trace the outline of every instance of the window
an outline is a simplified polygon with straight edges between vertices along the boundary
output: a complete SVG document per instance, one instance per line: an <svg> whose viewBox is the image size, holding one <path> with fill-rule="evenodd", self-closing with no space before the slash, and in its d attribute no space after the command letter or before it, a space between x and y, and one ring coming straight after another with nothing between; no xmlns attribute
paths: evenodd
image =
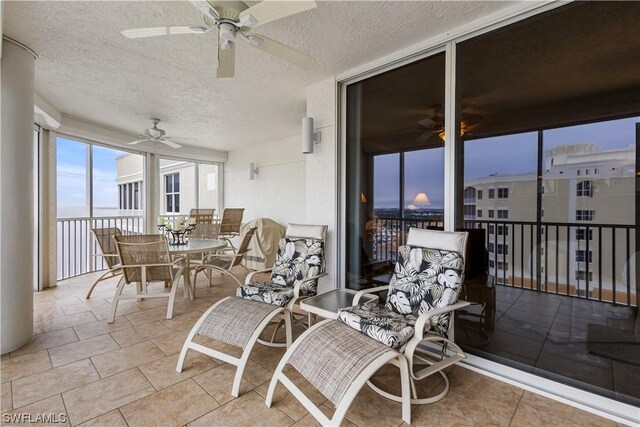
<svg viewBox="0 0 640 427"><path fill-rule="evenodd" d="M580 176L581 174L581 172L578 168L577 172L577 176Z"/></svg>
<svg viewBox="0 0 640 427"><path fill-rule="evenodd" d="M488 198L490 199L494 199L495 197L495 189L489 189L488 192Z"/></svg>
<svg viewBox="0 0 640 427"><path fill-rule="evenodd" d="M139 208L139 193L140 195L139 188L139 182L135 182L134 185L134 204L133 209L138 210Z"/></svg>
<svg viewBox="0 0 640 427"><path fill-rule="evenodd" d="M508 209L498 209L498 218L501 219L508 219Z"/></svg>
<svg viewBox="0 0 640 427"><path fill-rule="evenodd" d="M509 197L509 189L507 188L498 188L498 198L501 199L505 199Z"/></svg>
<svg viewBox="0 0 640 427"><path fill-rule="evenodd" d="M586 240L587 233L587 229L576 229L575 232L575 236L576 240ZM593 230L589 228L588 233L588 240L593 240Z"/></svg>
<svg viewBox="0 0 640 427"><path fill-rule="evenodd" d="M495 268L495 262L493 260L489 260L489 264L490 268Z"/></svg>
<svg viewBox="0 0 640 427"><path fill-rule="evenodd" d="M593 197L593 181L582 181L577 183L576 189L576 193L577 197Z"/></svg>
<svg viewBox="0 0 640 427"><path fill-rule="evenodd" d="M592 221L594 220L595 212L594 210L576 210L576 220L579 221Z"/></svg>
<svg viewBox="0 0 640 427"><path fill-rule="evenodd" d="M498 235L507 236L509 235L509 229L507 225L503 225L501 224L497 226Z"/></svg>
<svg viewBox="0 0 640 427"><path fill-rule="evenodd" d="M488 250L490 253L494 253L495 247L494 243L489 243L488 246Z"/></svg>
<svg viewBox="0 0 640 427"><path fill-rule="evenodd" d="M488 230L490 235L495 233L495 225L493 224L489 224Z"/></svg>
<svg viewBox="0 0 640 427"><path fill-rule="evenodd" d="M575 279L579 281L586 281L586 278L587 276L585 271L580 270L575 272ZM591 272L589 272L588 277L590 282L593 281L593 273Z"/></svg>
<svg viewBox="0 0 640 427"><path fill-rule="evenodd" d="M508 245L504 244L498 244L497 247L497 253L500 255L508 255Z"/></svg>
<svg viewBox="0 0 640 427"><path fill-rule="evenodd" d="M489 209L488 212L488 217L490 218L494 218L494 211L493 209Z"/></svg>
<svg viewBox="0 0 640 427"><path fill-rule="evenodd" d="M476 210L476 206L474 205L464 205L463 209L464 211L464 215L467 216L475 216Z"/></svg>
<svg viewBox="0 0 640 427"><path fill-rule="evenodd" d="M501 270L508 270L509 268L508 262L504 262L498 261L497 266L498 269Z"/></svg>
<svg viewBox="0 0 640 427"><path fill-rule="evenodd" d="M483 198L483 190L478 190L477 193L477 198L478 200L482 200Z"/></svg>
<svg viewBox="0 0 640 427"><path fill-rule="evenodd" d="M482 218L483 217L483 213L482 209L477 209L477 216L478 218Z"/></svg>
<svg viewBox="0 0 640 427"><path fill-rule="evenodd" d="M143 181L137 181L131 183L119 184L118 187L119 199L118 206L120 210L142 210L142 199Z"/></svg>
<svg viewBox="0 0 640 427"><path fill-rule="evenodd" d="M587 262L590 264L592 263L592 251L588 251L588 262L587 260L587 251L585 250L576 250L575 256L576 262Z"/></svg>
<svg viewBox="0 0 640 427"><path fill-rule="evenodd" d="M180 213L180 173L174 173L165 175L165 184L166 206L166 213Z"/></svg>

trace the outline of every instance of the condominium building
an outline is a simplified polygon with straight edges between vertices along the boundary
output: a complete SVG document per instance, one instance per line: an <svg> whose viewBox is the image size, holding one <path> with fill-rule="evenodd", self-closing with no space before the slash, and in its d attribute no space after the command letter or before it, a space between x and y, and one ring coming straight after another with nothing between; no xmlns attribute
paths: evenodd
<svg viewBox="0 0 640 427"><path fill-rule="evenodd" d="M187 215L192 208L219 208L219 166L215 164L200 163L162 158L159 161L159 187L160 213L166 215ZM134 213L141 213L144 208L143 185L144 157L134 154L125 154L117 158L117 176L116 180L119 190L119 209L121 214Z"/></svg>
<svg viewBox="0 0 640 427"><path fill-rule="evenodd" d="M482 178L465 181L464 198L464 219L486 229L488 235L489 271L499 283L612 301L615 292L617 302L635 302L635 233L633 226L635 219L635 146L623 149L600 151L597 145L584 143L561 146L545 151L540 187L541 205L537 213L538 184L537 173L508 175L493 174Z"/></svg>

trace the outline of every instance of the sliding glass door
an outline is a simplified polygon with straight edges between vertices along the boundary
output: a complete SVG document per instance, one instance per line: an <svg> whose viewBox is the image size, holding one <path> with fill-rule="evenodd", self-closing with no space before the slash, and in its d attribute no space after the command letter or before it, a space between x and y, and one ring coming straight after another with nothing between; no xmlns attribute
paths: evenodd
<svg viewBox="0 0 640 427"><path fill-rule="evenodd" d="M347 201L346 212L347 245L346 282L348 287L358 289L388 282L399 246L404 244L409 227L442 227L444 218L444 110L445 62L444 53L439 53L413 63L347 86Z"/></svg>
<svg viewBox="0 0 640 427"><path fill-rule="evenodd" d="M640 4L625 2L585 2L566 6L457 44L456 101L459 118L457 211L458 225L480 234L486 256L476 251L469 254L468 263L486 257L485 269L490 282L467 280L465 297L473 304L457 317L456 340L470 353L637 406L640 401L640 343L638 339L637 280L638 130L640 123L640 39L637 35Z"/></svg>
<svg viewBox="0 0 640 427"><path fill-rule="evenodd" d="M360 289L388 283L399 246L404 244L409 227L443 228L444 218L456 218L454 228L470 232L462 298L472 303L455 317L455 339L468 353L625 403L640 406L640 352L638 304L638 223L640 204L640 38L636 29L640 18L640 2L575 2L478 36L449 43L456 56L447 59L449 80L447 105L454 104L455 118L445 115L445 54L439 53L347 85L345 131L344 282L348 288ZM445 185L455 190L454 212L445 211Z"/></svg>

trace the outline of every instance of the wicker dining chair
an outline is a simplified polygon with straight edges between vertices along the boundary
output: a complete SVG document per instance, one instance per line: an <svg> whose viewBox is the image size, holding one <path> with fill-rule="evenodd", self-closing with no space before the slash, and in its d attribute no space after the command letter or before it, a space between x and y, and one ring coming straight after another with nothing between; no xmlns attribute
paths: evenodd
<svg viewBox="0 0 640 427"><path fill-rule="evenodd" d="M219 234L225 238L231 238L236 236L239 234L242 223L244 208L227 208L224 209L222 218L220 224L220 229Z"/></svg>
<svg viewBox="0 0 640 427"><path fill-rule="evenodd" d="M120 262L114 239L114 236L121 236L122 234L120 229L116 227L110 227L106 228L92 228L91 231L95 238L101 253L96 255L102 257L107 266L107 271L98 278L93 284L86 295L86 299L89 299L94 289L99 282L118 276L122 274L119 263Z"/></svg>
<svg viewBox="0 0 640 427"><path fill-rule="evenodd" d="M216 271L224 275L230 276L240 287L243 284L231 273L231 269L236 266L240 265L245 255L249 251L248 247L258 227L253 227L246 232L237 251L231 248L226 248L214 254L207 255L202 259L202 264L196 268L194 275L194 283L196 283L197 275L200 271L208 272L209 286L211 286L212 271Z"/></svg>
<svg viewBox="0 0 640 427"><path fill-rule="evenodd" d="M213 220L215 209L209 209L194 208L190 210L189 216L196 219L196 224L212 224Z"/></svg>
<svg viewBox="0 0 640 427"><path fill-rule="evenodd" d="M129 236L115 236L114 239L121 262L121 268L123 272L110 309L108 323L113 323L119 299L169 298L166 318L171 320L177 287L183 268L183 257L170 257L166 235L131 235ZM172 283L170 292L150 294L146 291L148 284L153 282ZM136 283L136 294L122 294L125 284Z"/></svg>

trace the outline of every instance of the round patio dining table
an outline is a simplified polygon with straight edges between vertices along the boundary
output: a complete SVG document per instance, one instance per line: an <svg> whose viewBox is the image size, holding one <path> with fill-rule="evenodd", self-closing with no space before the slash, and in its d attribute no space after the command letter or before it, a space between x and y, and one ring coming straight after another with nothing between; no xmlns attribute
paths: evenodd
<svg viewBox="0 0 640 427"><path fill-rule="evenodd" d="M227 247L227 240L197 239L190 239L187 244L181 245L173 245L169 244L169 253L172 255L185 255L183 263L184 297L193 299L195 294L195 289L192 289L190 274L191 268L190 263L189 254L204 253L210 253ZM195 288L195 283L194 281L193 286Z"/></svg>

